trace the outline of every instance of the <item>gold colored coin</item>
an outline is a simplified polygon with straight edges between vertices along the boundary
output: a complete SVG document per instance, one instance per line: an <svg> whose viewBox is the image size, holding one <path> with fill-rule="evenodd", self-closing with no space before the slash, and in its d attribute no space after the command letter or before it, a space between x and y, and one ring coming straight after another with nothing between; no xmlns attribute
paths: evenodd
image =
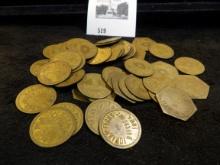
<svg viewBox="0 0 220 165"><path fill-rule="evenodd" d="M99 99L104 98L110 94L111 93L111 89L108 88L107 85L102 78L100 74L96 73L87 73L83 78L77 85L78 88L81 93L86 96L90 98Z"/></svg>
<svg viewBox="0 0 220 165"><path fill-rule="evenodd" d="M44 60L39 60L33 63L30 68L30 73L35 76L37 76L39 72L41 66L49 62L49 59L42 59Z"/></svg>
<svg viewBox="0 0 220 165"><path fill-rule="evenodd" d="M136 47L132 44L129 46L131 47L130 51L126 54L127 55L123 57L123 60L126 60L135 56L136 51Z"/></svg>
<svg viewBox="0 0 220 165"><path fill-rule="evenodd" d="M97 55L88 61L89 64L94 65L100 64L108 60L111 56L111 48L105 47L107 48L98 48L98 50Z"/></svg>
<svg viewBox="0 0 220 165"><path fill-rule="evenodd" d="M52 61L42 66L40 70L37 79L38 77L39 82L46 85L54 85L59 83L62 82L68 78L71 73L71 67L66 62L58 61Z"/></svg>
<svg viewBox="0 0 220 165"><path fill-rule="evenodd" d="M111 100L107 99L100 99L95 101L90 104L89 105L86 110L85 115L85 121L89 129L94 133L98 135L99 135L99 131L98 126L100 118L101 117L106 113L110 111L116 110L121 108L121 106L117 103Z"/></svg>
<svg viewBox="0 0 220 165"><path fill-rule="evenodd" d="M141 77L144 77L152 75L154 71L152 65L148 62L147 61L135 58L133 58L126 60L124 63L124 65L126 69L127 70L131 73Z"/></svg>
<svg viewBox="0 0 220 165"><path fill-rule="evenodd" d="M85 96L76 89L73 89L72 92L73 99L78 100L84 102L89 102L87 97Z"/></svg>
<svg viewBox="0 0 220 165"><path fill-rule="evenodd" d="M157 103L158 103L158 101L156 97L156 94L151 92L152 91L148 91L150 98Z"/></svg>
<svg viewBox="0 0 220 165"><path fill-rule="evenodd" d="M76 122L74 119L72 113L67 110L60 108L52 108L49 110L41 113L36 116L31 123L29 131L31 140L37 145L41 147L49 148L50 147L54 147L64 143L65 142L71 137L73 133L76 129Z"/></svg>
<svg viewBox="0 0 220 165"><path fill-rule="evenodd" d="M52 61L62 61L67 63L71 66L72 70L76 69L81 63L81 61L82 59L80 54L78 53L76 53L72 51L67 51L59 53L58 53L51 58Z"/></svg>
<svg viewBox="0 0 220 165"><path fill-rule="evenodd" d="M136 47L136 51L133 57L134 58L135 58L139 59L144 60L146 55L146 51L144 50L138 49L138 47Z"/></svg>
<svg viewBox="0 0 220 165"><path fill-rule="evenodd" d="M148 77L143 79L143 83L145 88L154 93L158 93L159 92L164 88L172 83L172 79L169 77L165 75L162 75L158 76L154 76Z"/></svg>
<svg viewBox="0 0 220 165"><path fill-rule="evenodd" d="M113 38L109 38L102 40L96 42L95 45L100 46L102 46L112 44L117 42L122 38L120 37L111 37Z"/></svg>
<svg viewBox="0 0 220 165"><path fill-rule="evenodd" d="M124 51L124 48L122 44L118 43L118 44L113 45L111 48L112 51L111 56L106 62L114 61L123 55Z"/></svg>
<svg viewBox="0 0 220 165"><path fill-rule="evenodd" d="M93 57L97 54L97 48L94 44L89 41L85 39L79 38L75 38L71 39L66 42L65 43L67 49L73 51L78 52L82 54L83 54L86 59L89 59Z"/></svg>
<svg viewBox="0 0 220 165"><path fill-rule="evenodd" d="M140 49L144 51L148 51L151 45L157 42L155 42L155 41L148 37L138 37L134 39L132 43L138 48L136 49L139 49L140 51Z"/></svg>
<svg viewBox="0 0 220 165"><path fill-rule="evenodd" d="M176 68L180 71L187 74L193 75L197 75L202 74L205 70L205 66L199 61L193 58L189 57L181 57L176 59L174 65L175 63Z"/></svg>
<svg viewBox="0 0 220 165"><path fill-rule="evenodd" d="M15 102L18 109L22 112L30 114L38 113L46 110L52 106L56 100L57 96L56 91L52 88L44 86L40 84L35 84L37 85L32 85L24 89L17 95L16 100Z"/></svg>
<svg viewBox="0 0 220 165"><path fill-rule="evenodd" d="M157 61L153 63L152 64L152 65L154 72L153 76L159 76L163 75L167 76L171 78L175 78L178 74L179 75L178 71L177 70L174 66L162 61Z"/></svg>
<svg viewBox="0 0 220 165"><path fill-rule="evenodd" d="M109 67L105 67L102 72L102 77L107 84L111 87L112 87L111 84L111 78L110 77L112 72L122 72L122 69L117 67L111 66L107 66Z"/></svg>
<svg viewBox="0 0 220 165"><path fill-rule="evenodd" d="M82 69L75 72L72 72L68 79L67 79L64 81L56 85L56 87L66 87L74 84L78 82L82 79L85 74L85 71Z"/></svg>
<svg viewBox="0 0 220 165"><path fill-rule="evenodd" d="M60 103L53 105L53 108L61 108L67 110L71 112L74 118L75 121L76 119L76 129L73 133L73 135L74 135L79 132L79 131L81 128L83 124L84 116L83 118L83 113L80 107L74 104L66 102L62 102L64 103Z"/></svg>
<svg viewBox="0 0 220 165"><path fill-rule="evenodd" d="M153 43L150 47L149 51L150 51L151 54L157 57L164 59L168 59L174 56L174 50L169 46L165 44L161 43Z"/></svg>
<svg viewBox="0 0 220 165"><path fill-rule="evenodd" d="M85 59L84 55L80 54L81 56L81 62L79 66L73 70L71 71L75 72L78 71L84 67L86 63L86 59Z"/></svg>
<svg viewBox="0 0 220 165"><path fill-rule="evenodd" d="M119 87L122 93L126 96L132 100L139 102L145 101L143 100L138 98L131 93L127 88L125 84L125 81L127 77L127 75L122 77L121 76L121 80L120 78L118 85L119 83Z"/></svg>
<svg viewBox="0 0 220 165"><path fill-rule="evenodd" d="M180 75L175 78L173 83L175 87L176 87L187 93L192 99L207 99L209 92L209 85L208 85L203 81L199 78L195 76L189 75Z"/></svg>
<svg viewBox="0 0 220 165"><path fill-rule="evenodd" d="M125 149L130 148L137 144L141 137L142 131L141 125L138 119L134 114L127 110L123 109L122 109L117 110L108 112L104 115L101 118L99 124L99 130L102 137L107 143L113 147L120 149Z"/></svg>
<svg viewBox="0 0 220 165"><path fill-rule="evenodd" d="M163 112L164 113L171 116L184 121L188 120L197 110L197 109L191 98L184 92L176 88L174 88L169 86L165 88L158 93L156 95L158 101L160 105Z"/></svg>
<svg viewBox="0 0 220 165"><path fill-rule="evenodd" d="M115 72L113 76L111 78L112 87L115 93L119 96L132 103L136 103L135 100L130 99L130 98L123 94L124 93L120 90L119 86L119 82L122 77L126 76L126 73L122 72Z"/></svg>
<svg viewBox="0 0 220 165"><path fill-rule="evenodd" d="M150 100L150 98L149 94L147 90L144 86L141 78L139 78L133 75L129 75L125 80L125 84L127 88L132 94L141 99L146 100Z"/></svg>
<svg viewBox="0 0 220 165"><path fill-rule="evenodd" d="M51 58L56 54L61 52L65 51L65 48L62 43L61 44L57 44L51 45L48 46L43 49L43 54L45 57L50 59Z"/></svg>
<svg viewBox="0 0 220 165"><path fill-rule="evenodd" d="M128 54L131 50L131 45L128 41L124 40L122 40L121 39L120 44L122 44L124 48L124 56Z"/></svg>

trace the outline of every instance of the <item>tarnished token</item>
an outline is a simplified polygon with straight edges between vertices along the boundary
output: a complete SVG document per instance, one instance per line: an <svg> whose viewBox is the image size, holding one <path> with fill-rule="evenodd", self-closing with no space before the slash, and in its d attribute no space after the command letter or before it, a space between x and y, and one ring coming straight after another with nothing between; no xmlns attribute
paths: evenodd
<svg viewBox="0 0 220 165"><path fill-rule="evenodd" d="M179 74L176 68L172 65L162 61L158 61L151 63L151 64L153 68L154 72L153 76L159 76L163 75L167 76L171 78L175 78L178 74L179 76Z"/></svg>
<svg viewBox="0 0 220 165"><path fill-rule="evenodd" d="M173 79L172 79L169 77L165 75L161 75L159 76L154 76L148 77L143 79L143 83L145 88L154 93L157 93L161 91L162 89L171 84Z"/></svg>
<svg viewBox="0 0 220 165"><path fill-rule="evenodd" d="M121 68L116 67L112 66L107 66L109 67L105 67L102 71L102 77L104 80L109 86L110 87L112 88L111 79L112 73L115 72L123 72Z"/></svg>
<svg viewBox="0 0 220 165"><path fill-rule="evenodd" d="M102 137L107 143L113 147L120 149L125 149L130 148L137 144L141 137L142 131L141 125L138 119L134 114L127 110L123 109L119 109L117 110L108 112L102 117L101 118L99 124L99 130Z"/></svg>
<svg viewBox="0 0 220 165"><path fill-rule="evenodd" d="M78 89L73 89L72 92L73 99L78 100L84 102L89 102L88 98L78 91Z"/></svg>
<svg viewBox="0 0 220 165"><path fill-rule="evenodd" d="M99 135L99 131L98 126L100 118L101 117L107 112L119 109L122 107L117 103L111 100L107 99L100 99L95 101L90 104L89 105L86 110L85 115L85 121L89 129L94 133L98 135Z"/></svg>
<svg viewBox="0 0 220 165"><path fill-rule="evenodd" d="M123 94L132 100L139 102L145 101L143 100L138 98L129 91L126 86L125 81L127 77L127 74L126 76L122 76L121 79L120 79L118 84L120 89Z"/></svg>
<svg viewBox="0 0 220 165"><path fill-rule="evenodd" d="M82 79L85 74L85 70L82 69L75 72L72 72L68 79L67 79L64 81L56 85L56 87L66 87L74 84L78 82Z"/></svg>
<svg viewBox="0 0 220 165"><path fill-rule="evenodd" d="M111 49L112 51L111 56L106 62L114 61L115 60L122 56L124 53L124 48L122 44L118 43L119 44L116 44L112 46L111 45Z"/></svg>
<svg viewBox="0 0 220 165"><path fill-rule="evenodd" d="M97 54L97 48L94 44L89 41L85 39L79 38L74 38L72 39L71 39L65 42L65 43L67 50L69 50L82 53L85 57L87 59L89 59L93 57Z"/></svg>
<svg viewBox="0 0 220 165"><path fill-rule="evenodd" d="M31 139L35 144L41 147L49 148L50 147L54 147L64 143L66 141L70 138L77 127L77 124L73 117L72 113L70 111L60 108L52 108L49 110L41 113L36 116L31 123L29 131Z"/></svg>
<svg viewBox="0 0 220 165"><path fill-rule="evenodd" d="M49 62L49 59L42 59L44 60L39 60L33 63L30 68L30 73L35 76L37 76L40 69L40 67Z"/></svg>
<svg viewBox="0 0 220 165"><path fill-rule="evenodd" d="M96 42L95 45L100 46L102 46L116 43L117 42L122 38L120 37L111 37L113 38L109 38L102 40Z"/></svg>
<svg viewBox="0 0 220 165"><path fill-rule="evenodd" d="M150 63L144 60L139 59L135 58L130 58L132 59L129 59L124 62L124 67L125 65L126 70L130 71L129 72L141 77L144 77L152 75L154 71L153 68Z"/></svg>
<svg viewBox="0 0 220 165"><path fill-rule="evenodd" d="M17 95L16 100L15 102L18 109L23 112L26 113L32 114L41 112L46 110L52 106L56 100L57 96L56 92L53 88L47 87L43 85L39 84L35 84L37 85L32 85L24 89Z"/></svg>
<svg viewBox="0 0 220 165"><path fill-rule="evenodd" d="M136 51L133 57L134 58L135 58L139 59L144 60L146 55L146 51L141 49L138 49L138 47L136 47Z"/></svg>
<svg viewBox="0 0 220 165"><path fill-rule="evenodd" d="M157 103L158 103L158 101L156 97L156 94L151 92L151 91L148 90L149 95L151 99Z"/></svg>
<svg viewBox="0 0 220 165"><path fill-rule="evenodd" d="M111 77L112 87L114 92L119 96L132 103L136 103L135 100L130 99L130 98L123 94L119 87L119 82L122 77L126 76L126 73L122 72L117 72L114 74L115 75Z"/></svg>
<svg viewBox="0 0 220 165"><path fill-rule="evenodd" d="M43 55L48 58L52 58L55 54L65 51L65 48L61 42L60 44L58 44L50 45L44 48L43 51Z"/></svg>
<svg viewBox="0 0 220 165"><path fill-rule="evenodd" d="M125 40L121 40L120 43L121 44L123 45L124 49L124 55L123 56L127 55L131 50L131 43L129 43L129 42Z"/></svg>
<svg viewBox="0 0 220 165"><path fill-rule="evenodd" d="M70 65L65 62L59 61L52 61L42 66L37 77L40 83L47 85L54 85L59 83L62 82L68 78L71 73L71 69Z"/></svg>
<svg viewBox="0 0 220 165"><path fill-rule="evenodd" d="M166 114L181 120L185 121L189 119L197 110L197 109L191 98L184 92L179 89L171 87L170 88L169 86L165 88L158 93L156 95L158 101L161 107L162 111Z"/></svg>
<svg viewBox="0 0 220 165"><path fill-rule="evenodd" d="M108 88L107 85L102 78L100 74L96 73L87 73L83 78L77 85L78 88L81 93L86 96L90 98L99 99L104 98L110 94L111 93L111 89Z"/></svg>
<svg viewBox="0 0 220 165"><path fill-rule="evenodd" d="M63 61L67 63L71 66L72 70L76 69L81 63L82 58L80 54L72 51L63 51L65 52L58 53L54 55L51 59L53 61Z"/></svg>
<svg viewBox="0 0 220 165"><path fill-rule="evenodd" d="M139 49L146 51L148 51L150 47L153 43L157 43L155 41L148 37L138 37L134 39L132 43Z"/></svg>
<svg viewBox="0 0 220 165"><path fill-rule="evenodd" d="M95 57L94 57L88 61L89 64L94 65L100 64L106 61L110 58L112 53L111 48L107 47L105 48L98 48L98 51Z"/></svg>
<svg viewBox="0 0 220 165"><path fill-rule="evenodd" d="M149 94L147 90L144 86L141 78L139 78L133 75L129 75L125 80L125 84L127 88L132 94L141 99L146 100L150 100L150 98Z"/></svg>
<svg viewBox="0 0 220 165"><path fill-rule="evenodd" d="M150 51L151 54L157 57L164 59L168 59L174 56L174 50L169 46L165 44L161 43L153 43L150 47L149 51Z"/></svg>
<svg viewBox="0 0 220 165"><path fill-rule="evenodd" d="M193 58L189 57L180 57L176 59L174 63L177 69L184 73L192 75L197 75L202 74L205 70L205 66L199 61Z"/></svg>
<svg viewBox="0 0 220 165"><path fill-rule="evenodd" d="M67 110L71 112L74 118L75 121L76 119L76 129L73 133L74 136L81 128L83 124L84 116L83 118L83 113L80 107L72 103L64 102L63 103L59 103L52 106L54 109L54 107L57 108L61 108Z"/></svg>
<svg viewBox="0 0 220 165"><path fill-rule="evenodd" d="M130 44L130 48L131 46L130 51L126 54L127 55L123 57L123 60L126 60L130 58L134 57L134 56L136 52L136 47L132 44Z"/></svg>
<svg viewBox="0 0 220 165"><path fill-rule="evenodd" d="M84 56L85 55L83 55L79 53L81 56L81 62L79 66L73 70L71 71L75 72L81 69L85 66L86 62L86 60Z"/></svg>
<svg viewBox="0 0 220 165"><path fill-rule="evenodd" d="M195 76L189 75L179 75L174 79L173 83L175 86L176 87L182 90L188 94L192 99L207 99L209 92L209 85L207 84L199 78Z"/></svg>

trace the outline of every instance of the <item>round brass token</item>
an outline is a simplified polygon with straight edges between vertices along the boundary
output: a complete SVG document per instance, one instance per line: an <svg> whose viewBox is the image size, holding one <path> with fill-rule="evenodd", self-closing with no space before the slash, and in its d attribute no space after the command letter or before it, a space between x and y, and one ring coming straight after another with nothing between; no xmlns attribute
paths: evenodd
<svg viewBox="0 0 220 165"><path fill-rule="evenodd" d="M116 44L112 46L111 45L111 49L112 51L111 56L106 62L114 61L115 60L119 58L120 56L121 58L121 56L124 52L124 48L122 44L118 43L119 44Z"/></svg>
<svg viewBox="0 0 220 165"><path fill-rule="evenodd" d="M108 60L111 56L111 48L105 47L107 48L98 48L98 50L97 55L88 61L89 64L94 65L100 64Z"/></svg>
<svg viewBox="0 0 220 165"><path fill-rule="evenodd" d="M76 89L73 89L72 92L73 99L78 100L84 102L89 102L87 97L85 96Z"/></svg>
<svg viewBox="0 0 220 165"><path fill-rule="evenodd" d="M56 87L66 87L74 84L78 82L82 79L85 74L85 71L82 69L75 72L72 72L68 79L67 79L64 81L56 85Z"/></svg>
<svg viewBox="0 0 220 165"><path fill-rule="evenodd" d="M129 53L125 54L127 55L123 57L123 60L126 60L130 58L134 57L134 56L136 52L136 47L132 44L130 44L131 49L130 49Z"/></svg>
<svg viewBox="0 0 220 165"><path fill-rule="evenodd" d="M72 51L67 51L59 53L58 53L51 58L52 61L63 61L67 63L71 66L72 70L76 69L81 63L81 61L82 59L80 54L78 53L76 53Z"/></svg>
<svg viewBox="0 0 220 165"><path fill-rule="evenodd" d="M39 60L33 63L30 68L30 73L35 76L37 76L39 72L40 68L40 67L49 62L49 59L42 59L44 60Z"/></svg>
<svg viewBox="0 0 220 165"><path fill-rule="evenodd" d="M79 66L73 70L71 71L75 72L81 69L85 66L86 62L86 60L84 56L85 55L83 55L79 53L81 56L81 62Z"/></svg>
<svg viewBox="0 0 220 165"><path fill-rule="evenodd" d="M178 71L177 70L174 66L162 61L157 61L153 63L152 64L152 65L154 72L153 76L159 76L163 75L167 76L171 78L175 78L178 74L179 75Z"/></svg>
<svg viewBox="0 0 220 165"><path fill-rule="evenodd" d="M192 75L197 75L202 74L205 70L205 66L199 61L193 58L189 57L179 57L181 58L177 58L174 63L177 69L184 73Z"/></svg>
<svg viewBox="0 0 220 165"><path fill-rule="evenodd" d="M54 85L59 83L62 82L68 78L71 73L71 67L66 62L58 61L52 61L42 66L40 70L37 79L38 77L39 82L46 85Z"/></svg>
<svg viewBox="0 0 220 165"><path fill-rule="evenodd" d="M107 66L109 67L105 67L102 72L102 77L107 84L111 87L112 87L110 83L112 82L108 80L112 80L110 78L112 72L122 72L122 69L117 67L111 66Z"/></svg>
<svg viewBox="0 0 220 165"><path fill-rule="evenodd" d="M127 88L132 94L141 99L146 100L150 100L150 98L149 94L147 90L144 86L141 78L139 78L133 75L129 75L125 80L125 84Z"/></svg>
<svg viewBox="0 0 220 165"><path fill-rule="evenodd" d="M81 128L83 124L84 116L83 118L83 113L81 109L81 108L74 104L66 102L62 102L64 103L59 103L52 106L54 108L60 108L70 111L74 117L74 120L76 120L76 129L73 133L74 136Z"/></svg>
<svg viewBox="0 0 220 165"><path fill-rule="evenodd" d="M184 92L181 90L169 86L165 88L158 93L156 95L158 101L160 105L163 112L164 113L171 116L184 121L188 120L197 110L197 109L191 98Z"/></svg>
<svg viewBox="0 0 220 165"><path fill-rule="evenodd" d="M153 43L157 43L155 41L148 37L138 37L134 39L132 43L139 49L146 51L148 51L150 47Z"/></svg>
<svg viewBox="0 0 220 165"><path fill-rule="evenodd" d="M125 65L126 70L130 71L129 72L141 77L144 77L152 75L154 71L152 65L149 63L147 61L135 58L130 58L132 59L129 59L124 62L124 67Z"/></svg>
<svg viewBox="0 0 220 165"><path fill-rule="evenodd" d="M150 51L151 54L157 57L164 59L168 59L174 56L174 50L169 46L165 44L161 43L153 43L150 47L149 51Z"/></svg>
<svg viewBox="0 0 220 165"><path fill-rule="evenodd" d="M124 48L124 56L128 54L131 50L131 45L128 41L124 40L122 40L121 39L120 44L122 44Z"/></svg>
<svg viewBox="0 0 220 165"><path fill-rule="evenodd" d="M157 103L158 103L156 96L156 94L151 92L152 91L148 91L150 98Z"/></svg>
<svg viewBox="0 0 220 165"><path fill-rule="evenodd" d="M207 99L209 92L209 85L208 85L203 81L199 78L195 76L189 75L180 75L176 77L173 82L174 86L181 90L185 92L193 99Z"/></svg>
<svg viewBox="0 0 220 165"><path fill-rule="evenodd" d="M172 83L172 79L169 77L165 75L161 75L159 76L154 76L148 77L143 79L143 83L145 87L145 88L154 93L158 93L159 92L164 88Z"/></svg>
<svg viewBox="0 0 220 165"><path fill-rule="evenodd" d="M94 133L98 135L99 135L98 122L99 124L100 117L101 117L107 112L119 109L122 107L117 103L111 100L107 99L100 99L95 101L90 104L89 105L86 110L85 115L85 121L89 129Z"/></svg>
<svg viewBox="0 0 220 165"><path fill-rule="evenodd" d="M143 100L138 98L131 93L127 88L125 84L125 79L126 81L127 76L123 76L119 81L119 83L118 84L120 89L123 94L132 100L139 102L145 101Z"/></svg>
<svg viewBox="0 0 220 165"><path fill-rule="evenodd" d="M52 58L55 54L65 51L65 48L62 43L61 44L57 44L51 45L48 46L43 49L43 55L48 58Z"/></svg>
<svg viewBox="0 0 220 165"><path fill-rule="evenodd" d="M146 51L141 49L138 49L138 47L136 47L136 51L133 57L134 58L135 58L139 59L144 60L146 55Z"/></svg>
<svg viewBox="0 0 220 165"><path fill-rule="evenodd" d="M24 89L17 95L16 100L15 102L18 109L22 112L30 114L38 113L46 110L52 106L56 100L57 96L56 92L53 88L47 87L43 85L39 84L35 84L37 85L32 85Z"/></svg>
<svg viewBox="0 0 220 165"><path fill-rule="evenodd" d="M76 122L73 117L73 116L70 111L60 108L52 108L49 110L41 113L36 116L31 123L29 131L31 140L37 145L41 147L49 148L50 147L54 147L64 143L66 141L71 137L73 133L76 129Z"/></svg>
<svg viewBox="0 0 220 165"><path fill-rule="evenodd" d="M65 43L67 49L72 51L79 52L84 55L86 59L89 59L93 57L97 54L97 48L94 44L89 41L85 39L79 38L73 38L75 39L71 39L66 42Z"/></svg>
<svg viewBox="0 0 220 165"><path fill-rule="evenodd" d="M102 46L112 44L117 42L122 38L120 37L111 37L113 38L109 38L102 40L96 42L95 45L100 46Z"/></svg>
<svg viewBox="0 0 220 165"><path fill-rule="evenodd" d="M130 148L137 144L141 137L142 131L141 125L138 119L134 114L127 110L123 109L119 109L117 110L108 112L104 115L101 118L99 124L99 130L102 137L107 143L113 147L120 149L125 149Z"/></svg>
<svg viewBox="0 0 220 165"><path fill-rule="evenodd" d="M78 88L81 93L86 96L90 98L99 99L104 98L110 94L111 93L111 89L108 88L107 85L102 78L100 74L96 73L87 73L83 78L77 85Z"/></svg>

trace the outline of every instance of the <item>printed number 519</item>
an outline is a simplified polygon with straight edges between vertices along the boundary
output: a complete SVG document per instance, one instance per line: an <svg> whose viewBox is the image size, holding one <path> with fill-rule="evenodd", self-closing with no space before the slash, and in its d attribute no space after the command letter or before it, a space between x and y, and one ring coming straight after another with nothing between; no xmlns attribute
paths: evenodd
<svg viewBox="0 0 220 165"><path fill-rule="evenodd" d="M106 28L98 28L98 34L105 34L106 32Z"/></svg>

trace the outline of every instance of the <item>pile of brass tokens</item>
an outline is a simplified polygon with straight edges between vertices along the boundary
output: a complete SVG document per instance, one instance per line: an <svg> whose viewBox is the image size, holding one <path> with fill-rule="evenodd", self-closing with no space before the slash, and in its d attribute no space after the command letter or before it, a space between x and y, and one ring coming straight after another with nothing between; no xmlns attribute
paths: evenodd
<svg viewBox="0 0 220 165"><path fill-rule="evenodd" d="M139 37L134 39L131 43L119 37L115 37L99 41L94 44L85 39L79 38L74 38L64 42L48 46L43 49L43 54L46 58L35 62L31 65L30 70L31 74L35 76L40 83L28 87L22 90L16 97L16 105L19 110L25 113L32 114L38 113L31 123L29 131L31 140L37 145L43 147L54 147L62 144L78 132L82 128L84 117L83 112L80 107L72 103L63 102L55 104L57 96L55 88L62 88L72 86L72 91L73 99L79 100L85 102L92 102L87 108L85 114L85 120L89 129L96 134L101 136L108 144L116 148L123 149L133 147L140 139L142 130L140 122L134 114L127 110L121 107L118 103L114 101L116 96L124 99L133 104L150 100L153 100L159 104L164 114L186 121L198 110L192 100L195 99L207 99L209 91L209 86L196 75L202 74L205 70L204 65L197 60L190 57L180 57L175 60L174 65L168 63L163 60L174 58L174 50L166 44L157 42L147 37ZM86 73L84 69L85 64L92 65L97 65L114 61L121 59L124 64L124 68L112 66L108 66L103 69L101 73ZM146 60L151 54L161 60L156 61L151 63Z"/></svg>

